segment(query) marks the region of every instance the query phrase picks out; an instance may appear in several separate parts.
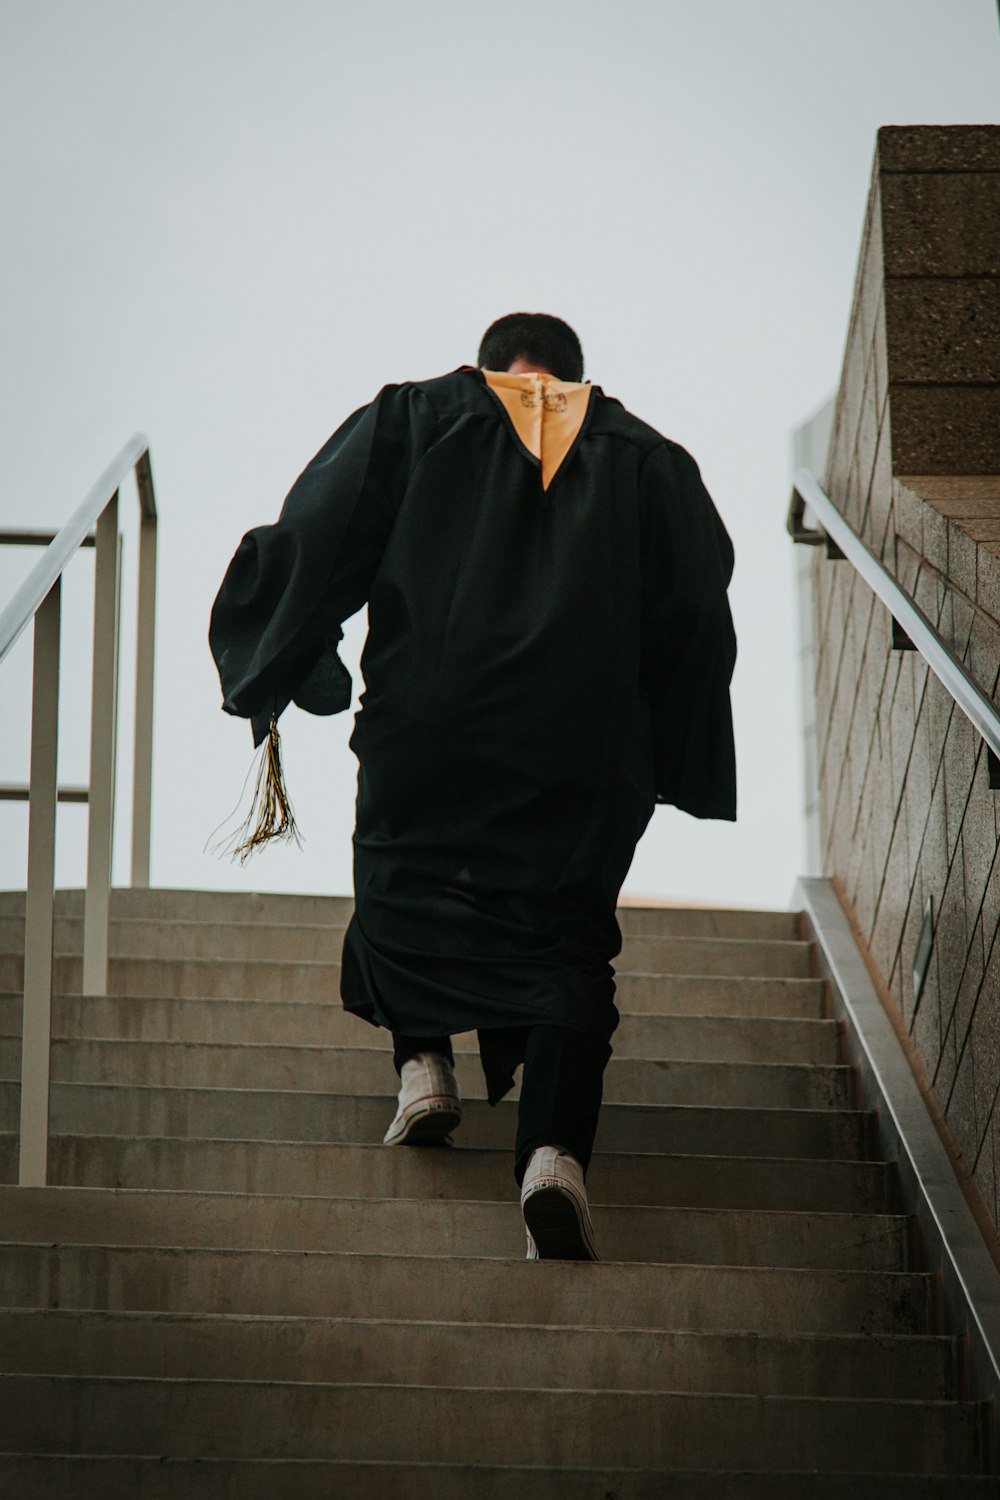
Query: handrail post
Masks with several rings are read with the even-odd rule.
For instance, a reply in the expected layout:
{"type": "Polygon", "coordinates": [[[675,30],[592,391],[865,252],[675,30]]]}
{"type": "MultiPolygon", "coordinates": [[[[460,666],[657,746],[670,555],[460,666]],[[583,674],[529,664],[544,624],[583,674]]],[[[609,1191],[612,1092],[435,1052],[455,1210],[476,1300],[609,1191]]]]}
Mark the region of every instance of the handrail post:
{"type": "Polygon", "coordinates": [[[114,816],[115,732],[117,715],[118,531],[118,493],[116,489],[101,514],[96,526],[94,629],[87,867],[83,953],[82,994],[107,994],[108,948],[114,816]]]}
{"type": "Polygon", "coordinates": [[[61,602],[61,578],[56,579],[34,617],[28,849],[21,1056],[19,1168],[18,1179],[21,1186],[45,1186],[47,1179],[52,988],[53,974],[53,938],[61,602]]]}
{"type": "Polygon", "coordinates": [[[0,664],[32,621],[34,629],[30,786],[0,786],[0,797],[29,801],[28,855],[21,1062],[19,1184],[41,1186],[47,1181],[54,950],[56,809],[59,799],[89,802],[82,986],[84,993],[107,993],[110,903],[113,856],[122,565],[118,517],[120,484],[131,471],[135,474],[140,512],[135,750],[132,858],[133,885],[149,886],[157,514],[147,439],[137,433],[103,472],[66,523],[55,535],[38,531],[1,533],[0,541],[45,546],[45,554],[0,612],[0,664]],[[58,788],[57,767],[62,573],[78,547],[95,545],[94,638],[89,787],[58,788]]]}
{"type": "Polygon", "coordinates": [[[141,514],[138,560],[138,586],[132,830],[131,883],[133,887],[148,888],[150,880],[154,659],[155,627],[157,526],[149,450],[141,455],[136,466],[136,482],[139,493],[141,514]]]}

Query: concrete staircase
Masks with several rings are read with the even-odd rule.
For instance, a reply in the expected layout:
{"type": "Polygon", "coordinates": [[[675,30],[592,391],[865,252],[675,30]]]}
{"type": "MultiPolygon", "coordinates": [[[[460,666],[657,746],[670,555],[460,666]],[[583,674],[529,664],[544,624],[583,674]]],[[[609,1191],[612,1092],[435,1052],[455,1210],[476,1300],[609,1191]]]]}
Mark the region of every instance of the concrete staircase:
{"type": "MultiPolygon", "coordinates": [[[[515,1105],[488,1109],[475,1055],[457,1057],[467,1112],[453,1151],[386,1150],[378,1143],[392,1113],[396,1081],[382,1035],[339,1010],[336,963],[349,902],[326,898],[159,891],[115,892],[110,996],[80,997],[81,894],[57,898],[50,1189],[0,1189],[0,1495],[159,1500],[309,1500],[313,1497],[584,1500],[755,1500],[997,1496],[1000,1481],[988,1475],[985,1409],[967,1398],[960,1342],[943,1333],[912,1221],[899,1208],[894,1166],[871,1158],[872,1120],[860,1111],[811,950],[793,913],[625,908],[617,1032],[590,1191],[602,1264],[527,1263],[511,1163],[515,1105]]],[[[15,1181],[23,895],[0,895],[0,1184],[15,1181]]]]}

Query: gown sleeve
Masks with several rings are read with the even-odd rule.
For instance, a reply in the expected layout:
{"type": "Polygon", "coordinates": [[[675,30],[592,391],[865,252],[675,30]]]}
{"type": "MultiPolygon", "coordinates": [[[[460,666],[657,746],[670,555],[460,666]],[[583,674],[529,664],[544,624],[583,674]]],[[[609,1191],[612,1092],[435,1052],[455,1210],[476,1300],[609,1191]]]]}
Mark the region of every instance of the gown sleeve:
{"type": "Polygon", "coordinates": [[[386,386],[371,403],[355,412],[338,428],[295,481],[274,524],[254,528],[244,536],[228,568],[212,610],[209,640],[220,678],[225,712],[251,720],[255,746],[265,737],[272,714],[279,715],[291,700],[312,713],[333,714],[349,707],[352,682],[337,653],[342,623],[366,602],[412,468],[433,437],[434,413],[427,396],[414,385],[386,386]]]}
{"type": "Polygon", "coordinates": [[[640,481],[642,541],[641,684],[648,697],[652,733],[657,803],[671,803],[697,817],[736,820],[735,752],[729,687],[736,659],[736,639],[727,593],[735,559],[730,537],[702,481],[696,461],[678,445],[666,442],[647,455],[640,481]]]}

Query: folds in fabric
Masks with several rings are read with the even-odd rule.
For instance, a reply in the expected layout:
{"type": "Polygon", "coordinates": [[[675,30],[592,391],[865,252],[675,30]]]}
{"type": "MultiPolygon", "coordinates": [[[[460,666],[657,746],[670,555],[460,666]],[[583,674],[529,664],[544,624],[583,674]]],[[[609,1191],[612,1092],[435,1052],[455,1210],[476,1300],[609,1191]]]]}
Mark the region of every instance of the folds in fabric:
{"type": "Polygon", "coordinates": [[[640,480],[642,599],[640,683],[649,700],[657,801],[672,804],[699,817],[732,820],[736,818],[736,776],[730,685],[736,658],[736,639],[727,593],[734,562],[733,547],[725,527],[704,487],[696,461],[676,444],[664,443],[647,456],[640,480]]]}
{"type": "Polygon", "coordinates": [[[228,568],[212,611],[209,640],[219,673],[225,711],[252,721],[255,745],[263,740],[271,714],[280,714],[292,699],[312,713],[336,713],[350,706],[351,679],[337,654],[342,622],[364,605],[415,454],[425,443],[433,414],[425,396],[413,386],[386,386],[371,404],[356,411],[337,429],[292,486],[276,523],[258,527],[245,534],[228,568]]]}
{"type": "MultiPolygon", "coordinates": [[[[551,415],[569,423],[546,433],[546,408],[520,402],[546,394],[544,381],[503,386],[535,424],[519,429],[481,371],[463,368],[439,379],[386,389],[335,432],[292,487],[277,523],[248,532],[230,565],[213,611],[210,636],[228,713],[251,718],[257,740],[290,700],[321,714],[348,707],[351,683],[336,654],[343,621],[368,602],[369,630],[363,657],[365,692],[350,743],[358,758],[354,872],[355,912],[344,942],[340,992],[348,1010],[405,1034],[488,1033],[541,1024],[564,1026],[606,1047],[617,1019],[612,962],[621,946],[615,901],[656,800],[711,819],[735,817],[735,774],[729,691],[736,646],[727,597],[733,549],[692,457],[594,387],[551,415]]],[[[485,1045],[492,1098],[506,1088],[518,1057],[499,1036],[485,1045]]]]}

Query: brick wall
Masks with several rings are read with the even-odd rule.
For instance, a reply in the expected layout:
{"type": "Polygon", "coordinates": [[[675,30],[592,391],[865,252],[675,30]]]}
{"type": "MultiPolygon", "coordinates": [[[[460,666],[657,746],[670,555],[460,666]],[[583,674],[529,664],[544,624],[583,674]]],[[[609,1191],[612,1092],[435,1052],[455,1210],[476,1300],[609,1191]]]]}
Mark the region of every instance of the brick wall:
{"type": "MultiPolygon", "coordinates": [[[[999,702],[1000,644],[1000,127],[884,128],[879,133],[825,483],[836,504],[933,622],[985,692],[999,702]]],[[[892,649],[890,617],[846,561],[829,560],[818,547],[812,559],[816,640],[817,736],[824,871],[840,883],[933,1084],[935,1094],[992,1219],[1000,1225],[1000,793],[990,790],[985,746],[915,651],[892,649]],[[911,967],[928,902],[933,914],[933,946],[925,985],[915,1005],[911,967]]]]}

